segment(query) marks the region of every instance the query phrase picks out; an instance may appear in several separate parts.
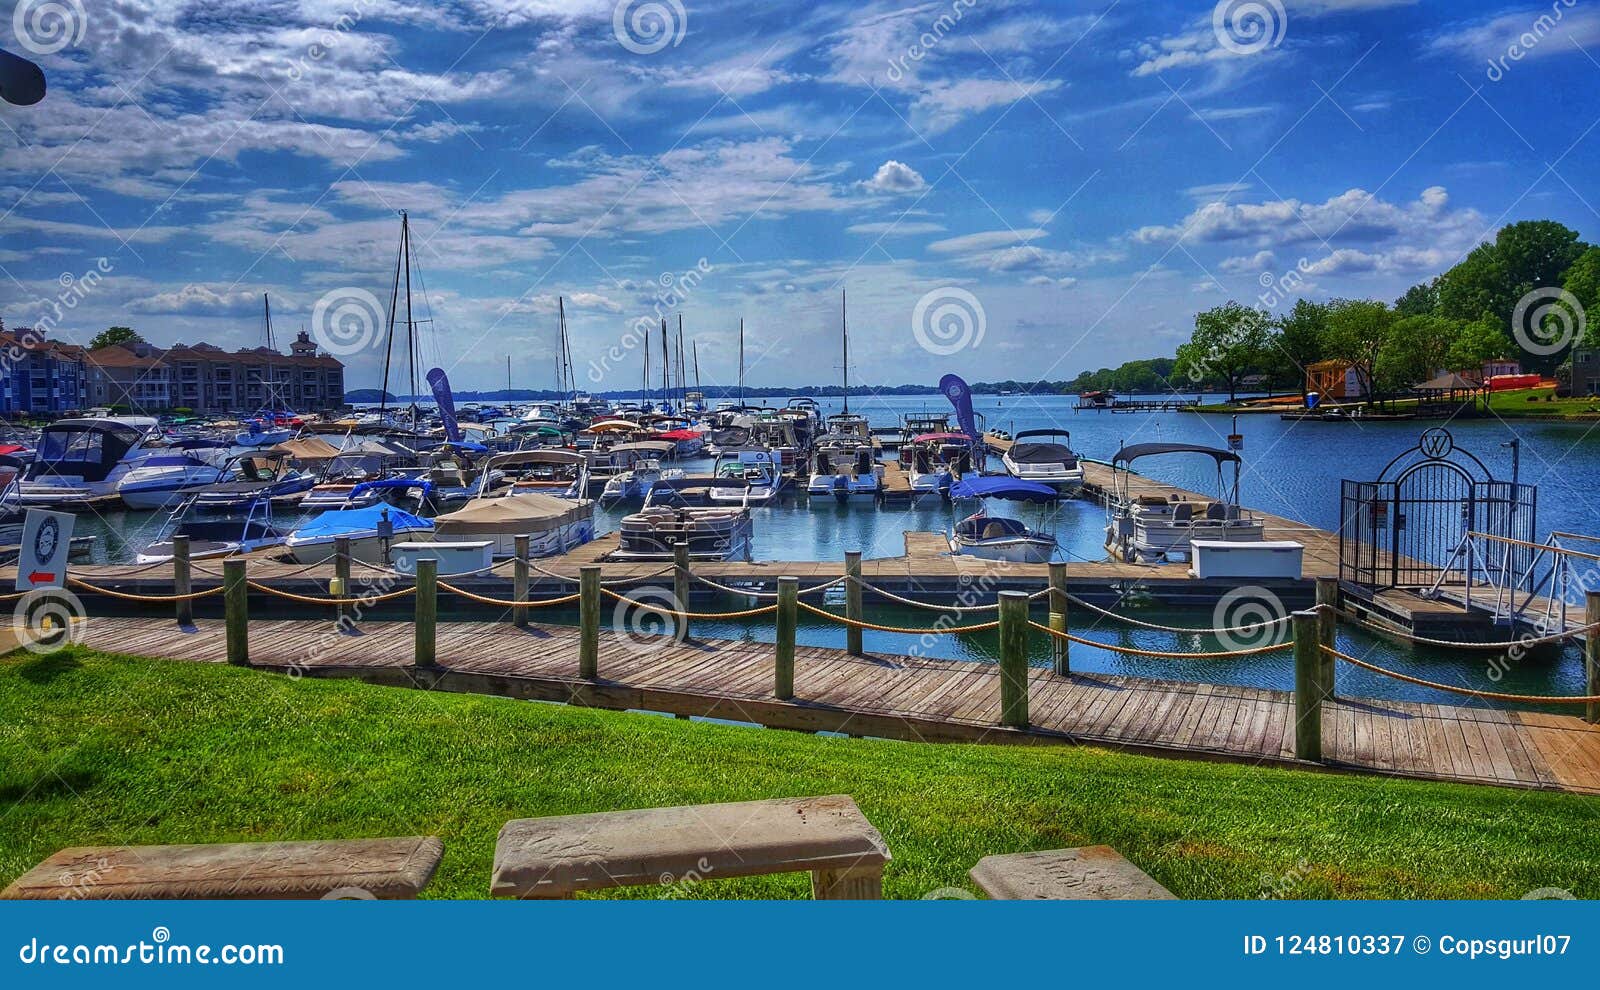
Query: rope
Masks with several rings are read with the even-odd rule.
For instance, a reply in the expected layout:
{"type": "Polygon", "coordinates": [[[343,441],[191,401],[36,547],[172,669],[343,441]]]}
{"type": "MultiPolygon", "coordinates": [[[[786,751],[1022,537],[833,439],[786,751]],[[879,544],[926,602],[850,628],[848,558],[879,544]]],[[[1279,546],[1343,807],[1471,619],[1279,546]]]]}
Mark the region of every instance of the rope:
{"type": "Polygon", "coordinates": [[[1295,644],[1291,641],[1235,650],[1187,653],[1175,653],[1120,646],[1087,639],[1065,632],[1052,629],[1045,625],[1029,620],[1029,626],[1057,638],[1118,653],[1165,659],[1212,659],[1229,658],[1260,654],[1291,648],[1295,644]]]}
{"type": "Polygon", "coordinates": [[[159,603],[193,600],[221,593],[225,587],[219,586],[207,590],[180,595],[142,595],[120,592],[94,585],[77,578],[68,576],[67,581],[73,585],[95,593],[118,599],[159,603]]]}
{"type": "Polygon", "coordinates": [[[1396,636],[1403,639],[1425,645],[1462,649],[1498,650],[1530,646],[1573,638],[1591,631],[1600,630],[1600,625],[1559,632],[1531,639],[1502,642],[1465,642],[1441,640],[1418,636],[1401,630],[1388,628],[1371,622],[1348,610],[1336,609],[1337,615],[1373,631],[1396,636]]]}
{"type": "Polygon", "coordinates": [[[280,590],[253,580],[247,580],[247,584],[250,588],[267,594],[301,603],[326,606],[339,605],[372,604],[401,597],[416,592],[415,586],[383,594],[349,598],[317,598],[300,595],[280,590]]]}
{"type": "Polygon", "coordinates": [[[964,612],[993,611],[999,608],[998,602],[992,604],[963,606],[957,605],[942,605],[920,602],[897,595],[871,585],[856,577],[855,582],[863,589],[895,602],[912,607],[931,611],[948,612],[964,612]]]}
{"type": "Polygon", "coordinates": [[[1074,604],[1083,606],[1098,614],[1137,626],[1154,630],[1178,633],[1225,635],[1241,634],[1279,626],[1290,621],[1291,616],[1285,615],[1275,619],[1233,627],[1205,628],[1178,627],[1145,621],[1104,609],[1069,594],[1068,599],[1074,604]]]}
{"type": "Polygon", "coordinates": [[[478,595],[442,581],[437,581],[438,587],[473,601],[489,605],[509,607],[540,607],[567,604],[579,599],[581,594],[575,593],[554,599],[522,601],[505,600],[478,595]]]}
{"type": "Polygon", "coordinates": [[[712,620],[733,619],[772,613],[778,609],[777,604],[746,610],[721,613],[694,613],[667,608],[659,605],[637,601],[602,587],[602,593],[620,602],[629,604],[642,609],[683,619],[708,619],[712,620]]]}
{"type": "MultiPolygon", "coordinates": [[[[690,571],[691,578],[716,590],[731,594],[751,597],[759,599],[776,599],[779,595],[774,592],[763,592],[747,589],[743,589],[722,585],[690,571]]],[[[797,589],[797,594],[804,595],[827,589],[843,582],[849,578],[847,574],[831,581],[805,588],[797,589]]]]}
{"type": "Polygon", "coordinates": [[[998,621],[961,627],[933,628],[919,628],[892,626],[849,619],[810,605],[804,602],[797,602],[798,608],[836,623],[862,629],[869,629],[882,632],[920,636],[931,633],[945,635],[952,635],[983,632],[998,628],[998,621]]]}
{"type": "Polygon", "coordinates": [[[1538,704],[1581,704],[1600,703],[1600,696],[1536,696],[1482,691],[1443,684],[1396,672],[1358,659],[1329,646],[1324,645],[1320,648],[1329,655],[1358,667],[1408,683],[1437,690],[1489,700],[1538,704]]]}
{"type": "MultiPolygon", "coordinates": [[[[620,578],[601,582],[603,587],[642,582],[652,580],[677,569],[675,564],[669,564],[664,568],[651,574],[641,576],[620,578]]],[[[526,561],[532,569],[546,576],[573,583],[578,583],[580,578],[572,577],[548,570],[530,561],[526,561]]]]}

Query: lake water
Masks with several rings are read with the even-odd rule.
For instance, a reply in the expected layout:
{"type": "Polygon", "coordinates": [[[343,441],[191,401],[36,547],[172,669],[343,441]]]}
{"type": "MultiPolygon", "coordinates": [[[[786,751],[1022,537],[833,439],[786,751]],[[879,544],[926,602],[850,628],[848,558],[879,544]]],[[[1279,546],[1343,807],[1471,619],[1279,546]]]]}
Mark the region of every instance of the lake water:
{"type": "MultiPolygon", "coordinates": [[[[1247,506],[1327,529],[1337,528],[1341,479],[1372,480],[1390,459],[1414,445],[1421,428],[1436,424],[1284,422],[1272,414],[1239,417],[1245,439],[1241,499],[1247,506]]],[[[1511,478],[1510,438],[1521,439],[1521,480],[1538,486],[1538,531],[1600,532],[1600,433],[1593,424],[1521,423],[1473,419],[1448,425],[1458,446],[1477,455],[1498,478],[1511,478]]],[[[900,555],[905,530],[947,530],[953,516],[949,506],[886,510],[857,507],[808,507],[805,498],[790,496],[777,506],[754,510],[756,560],[838,560],[846,549],[861,549],[868,557],[900,555]]],[[[1012,432],[1047,427],[1071,430],[1074,448],[1089,458],[1107,460],[1124,443],[1166,441],[1224,446],[1231,424],[1226,416],[1188,413],[1124,414],[1073,411],[1076,397],[977,396],[975,402],[990,427],[1012,432]]],[[[1344,647],[1361,657],[1431,679],[1489,690],[1547,694],[1582,694],[1582,658],[1571,648],[1524,659],[1492,678],[1489,654],[1413,649],[1346,629],[1344,647]]],[[[1293,682],[1290,653],[1218,661],[1168,661],[1122,655],[1074,644],[1075,669],[1289,689],[1293,682]]],[[[121,562],[156,536],[162,514],[111,512],[80,518],[78,532],[100,536],[96,559],[121,562]]],[[[1068,559],[1102,559],[1103,510],[1087,501],[1060,505],[1049,520],[1068,559]]],[[[1093,622],[1079,611],[1078,632],[1108,643],[1193,652],[1221,649],[1213,638],[1140,630],[1107,621],[1093,622]]],[[[1463,699],[1340,666],[1340,690],[1349,694],[1454,703],[1463,699]]],[[[1215,471],[1208,459],[1174,456],[1141,461],[1142,472],[1201,493],[1216,491],[1215,471]]],[[[948,409],[940,396],[851,399],[851,411],[866,414],[875,425],[894,425],[906,413],[948,409]]],[[[995,652],[994,634],[934,637],[922,650],[928,655],[991,661],[995,652]]],[[[698,634],[771,641],[770,624],[699,624],[698,634]]],[[[799,638],[810,645],[841,645],[843,631],[802,614],[799,638]]],[[[1199,627],[1213,625],[1209,610],[1138,614],[1153,621],[1199,627]]],[[[911,644],[907,637],[867,633],[869,649],[904,653],[911,644]]],[[[912,627],[929,624],[935,613],[883,611],[883,621],[912,627]]],[[[597,530],[612,530],[625,508],[597,512],[597,530]]],[[[1048,644],[1036,641],[1035,663],[1048,665],[1048,644]]],[[[840,399],[819,402],[827,413],[841,411],[840,399]]],[[[689,470],[710,469],[707,461],[686,463],[689,470]]]]}

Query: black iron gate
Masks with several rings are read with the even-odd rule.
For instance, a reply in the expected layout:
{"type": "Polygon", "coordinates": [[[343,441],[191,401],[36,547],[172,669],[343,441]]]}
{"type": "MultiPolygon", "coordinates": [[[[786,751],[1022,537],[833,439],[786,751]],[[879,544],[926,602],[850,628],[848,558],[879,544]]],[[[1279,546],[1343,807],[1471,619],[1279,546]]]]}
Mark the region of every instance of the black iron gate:
{"type": "MultiPolygon", "coordinates": [[[[1417,446],[1394,458],[1375,481],[1343,481],[1341,498],[1340,579],[1373,588],[1426,588],[1436,584],[1465,583],[1468,559],[1457,553],[1466,534],[1474,532],[1532,542],[1535,531],[1536,493],[1534,486],[1493,479],[1479,457],[1455,447],[1451,434],[1441,427],[1425,430],[1417,446]]],[[[1512,548],[1512,558],[1531,559],[1532,549],[1512,548]]]]}

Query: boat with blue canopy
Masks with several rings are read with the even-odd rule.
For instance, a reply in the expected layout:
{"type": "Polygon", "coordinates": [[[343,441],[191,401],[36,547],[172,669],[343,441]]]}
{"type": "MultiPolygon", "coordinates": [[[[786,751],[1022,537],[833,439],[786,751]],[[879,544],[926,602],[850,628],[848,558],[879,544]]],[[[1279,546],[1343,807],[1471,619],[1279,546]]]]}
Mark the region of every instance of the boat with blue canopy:
{"type": "MultiPolygon", "coordinates": [[[[1028,526],[1020,519],[991,515],[981,504],[977,511],[957,521],[949,534],[950,553],[992,560],[1025,563],[1047,563],[1058,547],[1054,535],[1028,526]]],[[[951,501],[998,499],[1053,506],[1061,497],[1054,488],[1046,484],[1002,476],[979,476],[962,479],[950,486],[951,501]]]]}
{"type": "Polygon", "coordinates": [[[285,545],[296,562],[306,564],[318,563],[333,559],[338,539],[349,539],[351,559],[368,564],[383,565],[387,563],[388,549],[393,543],[428,539],[435,529],[433,521],[388,505],[376,505],[360,508],[328,510],[297,526],[286,539],[285,545]]]}

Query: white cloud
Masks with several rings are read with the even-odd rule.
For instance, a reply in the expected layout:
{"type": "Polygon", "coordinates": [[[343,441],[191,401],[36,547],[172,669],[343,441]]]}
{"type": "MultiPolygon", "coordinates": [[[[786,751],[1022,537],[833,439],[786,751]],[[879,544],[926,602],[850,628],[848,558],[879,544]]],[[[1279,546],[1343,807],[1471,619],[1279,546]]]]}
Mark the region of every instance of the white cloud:
{"type": "Polygon", "coordinates": [[[1435,185],[1423,190],[1416,202],[1400,204],[1385,201],[1356,188],[1317,204],[1290,199],[1250,203],[1210,202],[1196,209],[1178,224],[1144,226],[1133,232],[1133,240],[1144,243],[1199,242],[1241,242],[1263,247],[1323,240],[1369,242],[1401,237],[1416,238],[1421,242],[1459,246],[1469,243],[1483,230],[1483,218],[1475,209],[1449,210],[1447,191],[1435,185]]]}
{"type": "Polygon", "coordinates": [[[1509,11],[1482,20],[1455,24],[1430,39],[1426,50],[1434,54],[1447,54],[1484,62],[1505,60],[1502,72],[1519,61],[1575,54],[1600,43],[1600,12],[1566,0],[1555,1],[1526,9],[1509,11]],[[1514,46],[1518,53],[1514,58],[1511,53],[1514,46]]]}
{"type": "Polygon", "coordinates": [[[846,228],[846,232],[868,236],[891,236],[922,235],[941,232],[946,228],[940,224],[927,221],[913,221],[909,222],[872,222],[853,224],[846,228]]]}
{"type": "Polygon", "coordinates": [[[928,245],[928,250],[940,254],[967,254],[998,249],[1024,243],[1047,236],[1047,231],[1039,228],[1025,228],[1020,230],[1003,230],[974,233],[936,241],[928,245]]]}
{"type": "Polygon", "coordinates": [[[1276,256],[1270,250],[1262,250],[1252,255],[1231,257],[1225,259],[1219,264],[1219,268],[1226,273],[1239,275],[1246,274],[1258,274],[1262,272],[1272,270],[1277,264],[1276,256]]]}
{"type": "Polygon", "coordinates": [[[188,284],[179,289],[132,300],[126,304],[129,311],[144,314],[220,315],[237,316],[261,313],[263,300],[255,290],[219,288],[198,284],[188,284]]]}
{"type": "Polygon", "coordinates": [[[871,179],[861,182],[862,187],[873,192],[896,194],[918,192],[926,187],[926,182],[922,175],[910,166],[893,159],[884,162],[877,170],[871,179]]]}

